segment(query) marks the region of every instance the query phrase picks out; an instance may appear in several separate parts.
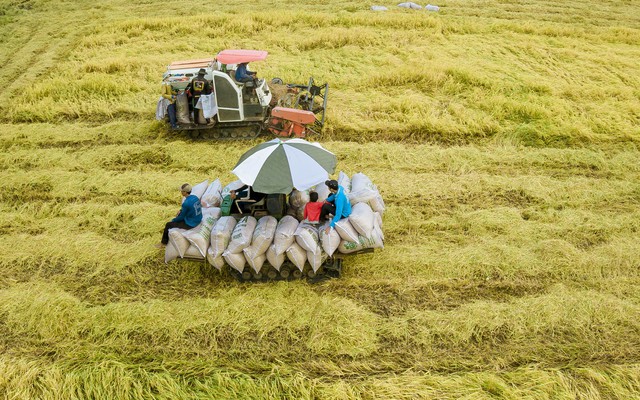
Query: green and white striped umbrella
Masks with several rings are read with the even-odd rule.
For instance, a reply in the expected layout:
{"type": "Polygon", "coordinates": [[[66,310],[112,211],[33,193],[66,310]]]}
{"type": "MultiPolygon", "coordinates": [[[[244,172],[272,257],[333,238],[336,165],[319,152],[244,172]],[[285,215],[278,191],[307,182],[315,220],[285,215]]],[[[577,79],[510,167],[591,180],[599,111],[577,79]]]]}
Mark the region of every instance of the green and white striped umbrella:
{"type": "Polygon", "coordinates": [[[251,186],[255,191],[268,194],[277,193],[289,194],[293,188],[300,190],[306,190],[319,183],[326,181],[335,170],[337,160],[335,155],[325,149],[318,143],[308,142],[302,139],[291,139],[287,140],[275,139],[256,146],[244,153],[232,171],[243,183],[251,186]]]}

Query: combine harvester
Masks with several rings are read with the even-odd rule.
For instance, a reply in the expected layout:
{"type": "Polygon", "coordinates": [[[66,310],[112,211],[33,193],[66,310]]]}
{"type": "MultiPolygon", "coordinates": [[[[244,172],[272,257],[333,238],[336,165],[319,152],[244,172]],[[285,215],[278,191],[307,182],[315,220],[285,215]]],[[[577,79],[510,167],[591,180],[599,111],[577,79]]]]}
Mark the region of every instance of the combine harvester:
{"type": "Polygon", "coordinates": [[[192,230],[172,229],[168,232],[170,239],[165,251],[165,263],[177,259],[204,260],[220,271],[228,270],[238,281],[288,280],[306,278],[311,282],[340,277],[343,260],[349,256],[373,251],[384,246],[384,235],[382,229],[382,217],[385,207],[378,189],[366,175],[358,173],[351,177],[340,171],[337,181],[347,195],[352,207],[351,216],[340,220],[329,233],[325,233],[326,224],[319,226],[303,221],[303,211],[312,190],[318,193],[318,202],[326,199],[330,192],[324,181],[335,168],[335,156],[317,144],[298,139],[286,140],[275,139],[257,146],[243,155],[233,171],[240,179],[223,187],[219,180],[201,182],[193,187],[192,194],[200,198],[203,209],[203,222],[192,230]],[[296,181],[295,172],[286,176],[276,170],[288,146],[293,152],[303,149],[325,168],[323,173],[310,161],[298,156],[298,164],[291,167],[295,171],[304,163],[307,173],[296,181]],[[249,197],[233,200],[230,193],[246,184],[266,194],[260,201],[251,201],[249,197]],[[274,172],[269,178],[264,178],[264,171],[274,172]],[[256,159],[263,159],[262,165],[257,165],[256,159]],[[292,187],[300,187],[306,190],[297,190],[292,187]]]}
{"type": "Polygon", "coordinates": [[[223,50],[217,54],[215,58],[171,62],[163,76],[163,84],[168,84],[177,93],[176,104],[178,119],[178,127],[173,129],[180,131],[187,131],[192,138],[219,139],[247,139],[256,137],[266,132],[283,137],[305,137],[308,133],[319,132],[324,125],[328,91],[328,83],[317,86],[311,76],[307,84],[285,84],[278,78],[271,79],[271,89],[265,79],[258,79],[254,82],[238,82],[235,78],[235,69],[238,64],[265,60],[268,52],[259,50],[223,50]],[[190,100],[185,92],[189,84],[201,69],[205,69],[205,78],[210,84],[212,89],[213,105],[209,112],[215,115],[207,122],[200,111],[193,112],[193,107],[188,104],[190,100]]]}

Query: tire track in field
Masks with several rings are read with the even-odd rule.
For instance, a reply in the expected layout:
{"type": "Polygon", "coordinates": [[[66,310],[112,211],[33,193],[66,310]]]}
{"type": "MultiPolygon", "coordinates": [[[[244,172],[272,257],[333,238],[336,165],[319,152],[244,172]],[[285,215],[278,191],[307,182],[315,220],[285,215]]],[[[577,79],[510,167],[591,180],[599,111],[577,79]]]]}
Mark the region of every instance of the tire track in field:
{"type": "Polygon", "coordinates": [[[27,37],[29,40],[15,41],[13,47],[20,49],[7,55],[0,72],[0,85],[4,88],[0,93],[0,108],[4,108],[13,96],[20,90],[29,86],[48,73],[50,69],[55,69],[56,63],[64,58],[73,47],[76,38],[83,34],[84,28],[69,24],[61,24],[60,19],[78,20],[74,16],[50,18],[43,18],[39,16],[33,20],[17,19],[15,23],[21,25],[20,29],[27,30],[25,34],[17,35],[17,39],[27,37]]]}

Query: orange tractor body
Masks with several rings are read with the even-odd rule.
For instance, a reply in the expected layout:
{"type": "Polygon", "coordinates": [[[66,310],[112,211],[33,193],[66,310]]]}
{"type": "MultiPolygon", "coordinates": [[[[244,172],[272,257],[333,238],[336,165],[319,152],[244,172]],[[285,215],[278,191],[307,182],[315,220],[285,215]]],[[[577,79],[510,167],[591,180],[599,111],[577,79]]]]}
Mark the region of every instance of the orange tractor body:
{"type": "Polygon", "coordinates": [[[271,112],[271,117],[269,121],[268,128],[271,132],[278,136],[287,137],[293,136],[299,138],[305,138],[308,129],[307,125],[311,125],[316,122],[316,118],[313,112],[304,110],[280,107],[274,107],[271,112]]]}

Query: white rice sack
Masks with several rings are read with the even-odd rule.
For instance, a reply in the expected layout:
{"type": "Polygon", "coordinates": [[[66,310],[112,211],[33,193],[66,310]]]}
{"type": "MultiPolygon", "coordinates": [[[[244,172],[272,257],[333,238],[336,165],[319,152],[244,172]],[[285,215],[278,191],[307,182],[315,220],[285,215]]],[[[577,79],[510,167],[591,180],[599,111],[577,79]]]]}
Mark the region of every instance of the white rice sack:
{"type": "Polygon", "coordinates": [[[296,243],[294,242],[286,251],[287,258],[301,271],[303,271],[304,267],[307,257],[306,251],[296,243]]]}
{"type": "Polygon", "coordinates": [[[382,228],[382,218],[380,213],[376,212],[374,212],[374,229],[377,229],[383,241],[384,241],[384,234],[382,228]]]}
{"type": "Polygon", "coordinates": [[[411,9],[415,9],[417,10],[422,8],[423,7],[413,2],[404,2],[398,4],[398,7],[408,8],[411,9]]]}
{"type": "Polygon", "coordinates": [[[369,189],[365,189],[357,192],[353,191],[347,194],[347,198],[352,206],[358,203],[367,203],[374,199],[379,193],[375,191],[369,189]]]}
{"type": "Polygon", "coordinates": [[[351,179],[351,192],[347,194],[351,204],[354,205],[360,202],[367,202],[374,198],[378,194],[378,189],[366,175],[362,173],[356,173],[351,179]]]}
{"type": "Polygon", "coordinates": [[[230,183],[223,188],[221,194],[221,199],[225,199],[223,198],[230,194],[231,190],[236,190],[241,187],[245,185],[244,184],[241,180],[237,180],[230,183]]]}
{"type": "Polygon", "coordinates": [[[210,246],[207,250],[207,258],[206,256],[207,261],[219,271],[221,270],[225,263],[224,259],[221,255],[215,256],[211,248],[210,246]]]}
{"type": "Polygon", "coordinates": [[[356,203],[352,208],[350,216],[348,218],[351,224],[356,231],[361,235],[366,237],[370,235],[373,228],[374,220],[375,216],[370,206],[366,203],[356,203]]]}
{"type": "Polygon", "coordinates": [[[204,258],[206,255],[207,248],[209,247],[210,241],[211,229],[217,220],[216,218],[211,215],[206,215],[208,216],[203,216],[201,223],[196,227],[184,233],[183,236],[193,245],[199,250],[201,256],[204,258]]]}
{"type": "Polygon", "coordinates": [[[297,208],[303,208],[310,200],[308,191],[299,191],[295,189],[291,192],[291,193],[289,197],[289,204],[294,207],[297,208]]]}
{"type": "Polygon", "coordinates": [[[210,243],[210,247],[212,250],[215,257],[221,256],[226,249],[228,245],[236,223],[235,217],[226,216],[219,219],[212,228],[210,243]]]}
{"type": "Polygon", "coordinates": [[[242,250],[247,260],[248,261],[249,261],[253,258],[257,257],[264,254],[267,251],[263,252],[260,252],[255,248],[251,245],[242,250]]]}
{"type": "Polygon", "coordinates": [[[211,216],[215,218],[215,219],[219,219],[221,215],[221,209],[218,207],[209,207],[205,208],[202,208],[201,210],[204,218],[208,216],[211,216]]]}
{"type": "Polygon", "coordinates": [[[370,235],[366,236],[359,236],[358,240],[354,242],[350,241],[345,241],[343,240],[338,248],[338,252],[347,254],[355,252],[361,250],[371,248],[383,248],[384,246],[382,238],[381,238],[377,229],[374,229],[370,235]]]}
{"type": "Polygon", "coordinates": [[[206,180],[192,187],[191,195],[195,195],[196,196],[200,199],[208,187],[210,181],[206,180]]]}
{"type": "Polygon", "coordinates": [[[180,256],[178,251],[174,245],[170,240],[169,242],[165,248],[165,263],[167,264],[171,261],[176,259],[180,256]]]}
{"type": "Polygon", "coordinates": [[[307,251],[306,256],[307,254],[307,259],[312,268],[312,269],[315,273],[322,265],[326,259],[326,253],[324,253],[320,248],[319,251],[315,253],[307,251]]]}
{"type": "Polygon", "coordinates": [[[338,252],[345,254],[356,252],[363,249],[364,248],[362,243],[358,240],[359,241],[347,241],[343,240],[340,244],[339,249],[338,247],[338,252]]]}
{"type": "Polygon", "coordinates": [[[257,224],[256,219],[252,216],[245,216],[237,222],[232,233],[230,242],[224,253],[236,253],[234,254],[242,253],[243,249],[247,247],[251,244],[253,233],[257,224]]]}
{"type": "Polygon", "coordinates": [[[336,229],[330,229],[329,234],[325,233],[326,228],[330,224],[325,224],[319,228],[318,232],[319,234],[319,238],[322,248],[327,255],[331,257],[339,246],[342,239],[336,229]]]}
{"type": "Polygon", "coordinates": [[[266,257],[269,264],[273,266],[277,271],[279,271],[286,258],[285,251],[278,255],[275,249],[275,244],[272,244],[268,249],[266,253],[266,257]]]}
{"type": "Polygon", "coordinates": [[[370,178],[366,175],[362,173],[355,173],[351,179],[351,191],[359,191],[365,189],[374,190],[372,191],[377,191],[377,187],[373,184],[370,178]]]}
{"type": "Polygon", "coordinates": [[[294,234],[296,242],[301,246],[304,250],[314,252],[318,251],[319,244],[318,233],[318,229],[314,226],[304,223],[300,223],[294,234]]]}
{"type": "Polygon", "coordinates": [[[382,214],[378,212],[374,212],[375,221],[378,225],[381,228],[383,224],[382,215],[382,214]]]}
{"type": "Polygon", "coordinates": [[[249,248],[245,248],[243,251],[246,260],[256,273],[259,273],[263,265],[266,260],[266,256],[264,253],[257,255],[253,255],[249,256],[248,253],[249,248]]]}
{"type": "Polygon", "coordinates": [[[313,190],[314,191],[319,194],[318,195],[318,201],[321,202],[325,201],[330,194],[331,194],[328,187],[323,183],[319,183],[321,184],[316,185],[313,190]]]}
{"type": "Polygon", "coordinates": [[[190,245],[189,241],[183,235],[187,230],[179,228],[173,228],[168,230],[169,241],[175,248],[178,252],[180,258],[184,257],[186,251],[190,245]]]}
{"type": "Polygon", "coordinates": [[[194,245],[190,245],[185,252],[184,255],[185,258],[204,259],[204,256],[201,255],[198,248],[194,245]]]}
{"type": "Polygon", "coordinates": [[[220,180],[216,179],[215,181],[211,182],[204,193],[201,198],[201,203],[203,207],[217,207],[221,204],[222,198],[221,194],[222,186],[220,180]]]}
{"type": "Polygon", "coordinates": [[[251,252],[254,257],[260,254],[264,254],[273,242],[278,221],[272,216],[263,216],[258,221],[253,234],[251,245],[251,252]]]}
{"type": "Polygon", "coordinates": [[[278,223],[276,229],[274,237],[274,241],[275,249],[276,254],[283,254],[291,245],[295,240],[294,234],[299,224],[299,222],[293,217],[288,215],[283,217],[278,223]]]}
{"type": "Polygon", "coordinates": [[[348,218],[343,218],[335,224],[335,229],[343,241],[344,240],[354,242],[358,240],[359,233],[353,228],[348,218]]]}
{"type": "Polygon", "coordinates": [[[238,253],[229,253],[225,252],[223,256],[226,262],[233,268],[239,272],[242,273],[244,269],[246,262],[245,256],[242,252],[238,253]]]}
{"type": "Polygon", "coordinates": [[[384,248],[384,240],[382,235],[382,231],[376,228],[374,228],[374,229],[370,237],[370,238],[373,242],[373,244],[371,248],[380,248],[380,249],[384,248]]]}
{"type": "Polygon", "coordinates": [[[345,194],[348,194],[351,190],[351,180],[348,175],[341,171],[340,170],[337,180],[338,184],[344,188],[345,194]]]}
{"type": "Polygon", "coordinates": [[[176,115],[178,123],[183,124],[190,124],[189,111],[189,101],[186,93],[181,93],[176,96],[176,115]]]}
{"type": "Polygon", "coordinates": [[[380,193],[378,191],[375,196],[371,199],[369,200],[369,204],[374,212],[380,213],[380,214],[384,213],[385,209],[385,205],[382,197],[380,193]]]}

